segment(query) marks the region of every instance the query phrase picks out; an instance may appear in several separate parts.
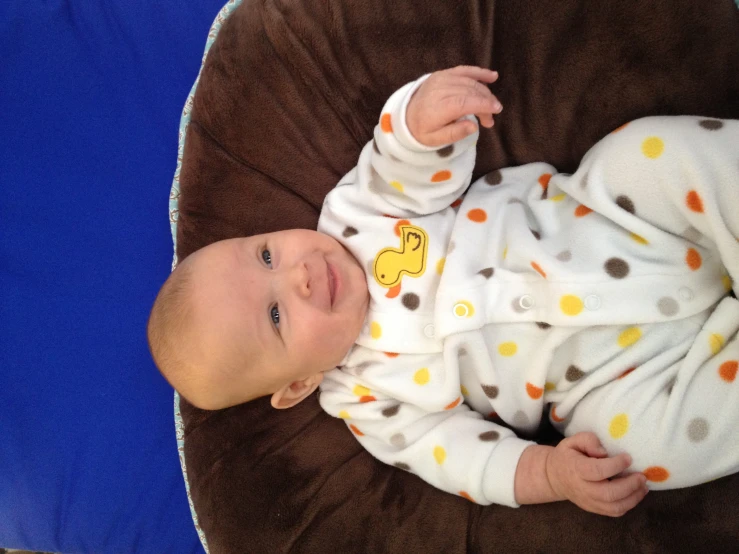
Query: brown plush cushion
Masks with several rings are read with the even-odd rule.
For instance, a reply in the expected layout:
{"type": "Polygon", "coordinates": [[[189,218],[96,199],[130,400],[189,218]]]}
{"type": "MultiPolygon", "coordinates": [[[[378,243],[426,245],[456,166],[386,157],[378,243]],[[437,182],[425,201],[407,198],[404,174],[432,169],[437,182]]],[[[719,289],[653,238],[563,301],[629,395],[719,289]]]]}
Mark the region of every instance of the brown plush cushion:
{"type": "MultiPolygon", "coordinates": [[[[294,227],[315,228],[323,198],[345,172],[353,167],[386,99],[398,87],[424,73],[464,63],[496,68],[502,76],[493,89],[505,106],[492,131],[483,130],[478,146],[476,177],[492,169],[534,161],[552,162],[560,171],[572,171],[586,150],[607,132],[632,119],[651,114],[693,114],[739,118],[739,16],[732,0],[615,0],[598,2],[581,0],[329,0],[245,0],[224,25],[208,56],[195,97],[182,168],[178,245],[180,259],[215,240],[294,227]]],[[[277,412],[264,399],[219,412],[202,412],[183,402],[186,460],[194,504],[212,553],[273,552],[451,553],[476,552],[588,552],[729,551],[739,543],[739,476],[690,489],[650,494],[641,505],[619,520],[598,517],[565,502],[512,509],[498,506],[480,507],[432,488],[414,476],[378,462],[360,448],[343,423],[324,414],[313,397],[294,409],[277,412]]]]}

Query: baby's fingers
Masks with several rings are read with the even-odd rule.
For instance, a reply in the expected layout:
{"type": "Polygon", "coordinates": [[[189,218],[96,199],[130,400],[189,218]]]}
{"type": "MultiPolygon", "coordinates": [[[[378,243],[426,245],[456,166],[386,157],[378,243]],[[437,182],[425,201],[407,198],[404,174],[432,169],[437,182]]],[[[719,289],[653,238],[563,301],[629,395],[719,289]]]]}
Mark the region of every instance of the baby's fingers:
{"type": "Polygon", "coordinates": [[[450,75],[461,76],[488,83],[492,83],[496,81],[498,77],[498,73],[492,70],[475,66],[458,66],[451,69],[447,70],[450,75]]]}
{"type": "Polygon", "coordinates": [[[454,122],[433,133],[429,134],[424,142],[427,145],[432,147],[445,145],[454,143],[474,133],[477,129],[477,125],[472,121],[468,119],[454,122]]]}
{"type": "Polygon", "coordinates": [[[620,517],[622,516],[642,501],[648,492],[646,485],[641,485],[625,497],[611,502],[597,501],[594,503],[592,508],[585,508],[596,513],[611,517],[620,517]]]}
{"type": "Polygon", "coordinates": [[[620,501],[630,496],[635,492],[642,491],[645,495],[648,490],[646,483],[646,477],[641,473],[634,473],[627,476],[614,479],[610,481],[602,481],[598,483],[591,483],[590,495],[596,500],[607,503],[612,503],[620,501]]]}
{"type": "Polygon", "coordinates": [[[601,481],[615,476],[622,472],[630,466],[632,462],[631,458],[627,453],[623,453],[616,456],[607,458],[591,458],[583,457],[578,460],[578,471],[581,477],[588,481],[601,481]]]}

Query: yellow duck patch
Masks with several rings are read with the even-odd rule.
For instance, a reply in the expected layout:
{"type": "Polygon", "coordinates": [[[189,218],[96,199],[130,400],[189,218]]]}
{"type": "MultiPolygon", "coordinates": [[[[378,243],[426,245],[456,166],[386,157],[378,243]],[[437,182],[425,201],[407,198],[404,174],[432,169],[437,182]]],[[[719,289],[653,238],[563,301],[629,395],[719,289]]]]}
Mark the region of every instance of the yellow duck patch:
{"type": "Polygon", "coordinates": [[[399,248],[385,248],[376,255],[373,265],[373,272],[375,279],[379,285],[385,288],[391,288],[398,285],[405,274],[414,277],[420,277],[425,272],[427,260],[428,244],[428,235],[422,228],[411,225],[400,225],[401,243],[399,248]]]}

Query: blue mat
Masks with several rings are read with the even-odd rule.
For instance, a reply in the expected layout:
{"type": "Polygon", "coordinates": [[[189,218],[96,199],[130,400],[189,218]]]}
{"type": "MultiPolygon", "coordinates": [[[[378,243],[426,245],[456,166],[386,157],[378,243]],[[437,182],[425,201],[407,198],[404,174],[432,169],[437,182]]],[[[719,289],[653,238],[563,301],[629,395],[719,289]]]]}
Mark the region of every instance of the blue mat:
{"type": "Polygon", "coordinates": [[[209,27],[225,0],[176,1],[5,0],[0,5],[0,329],[0,546],[62,552],[187,554],[202,551],[191,519],[177,454],[172,413],[172,391],[155,369],[146,350],[145,322],[156,291],[169,273],[172,250],[167,214],[168,196],[177,157],[177,132],[183,104],[197,75],[209,27]]]}

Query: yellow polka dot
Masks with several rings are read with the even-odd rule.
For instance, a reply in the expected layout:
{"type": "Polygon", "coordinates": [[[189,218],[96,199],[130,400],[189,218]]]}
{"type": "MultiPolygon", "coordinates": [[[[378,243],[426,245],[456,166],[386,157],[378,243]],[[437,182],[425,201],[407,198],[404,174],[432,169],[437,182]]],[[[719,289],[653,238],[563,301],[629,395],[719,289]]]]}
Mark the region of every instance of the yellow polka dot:
{"type": "Polygon", "coordinates": [[[517,351],[517,344],[514,342],[504,342],[499,345],[498,349],[499,353],[503,356],[509,357],[515,355],[517,351]]]}
{"type": "Polygon", "coordinates": [[[430,374],[428,368],[422,368],[415,372],[413,379],[415,383],[419,385],[423,385],[427,384],[430,380],[430,374]]]}
{"type": "Polygon", "coordinates": [[[724,275],[722,278],[722,282],[726,290],[726,291],[730,291],[732,287],[732,281],[729,275],[724,275]]]}
{"type": "Polygon", "coordinates": [[[582,312],[584,306],[583,302],[579,297],[572,295],[564,295],[560,301],[560,307],[562,312],[567,315],[573,316],[577,315],[582,312]]]}
{"type": "Polygon", "coordinates": [[[436,267],[436,271],[440,276],[443,272],[445,264],[445,258],[442,258],[437,262],[436,267]]]}
{"type": "Polygon", "coordinates": [[[634,344],[641,338],[642,333],[639,327],[630,327],[621,332],[618,338],[618,343],[623,349],[634,344]]]}
{"type": "Polygon", "coordinates": [[[505,249],[504,247],[503,256],[502,254],[503,259],[506,259],[508,250],[508,246],[506,245],[505,249]]]}
{"type": "Polygon", "coordinates": [[[630,238],[637,242],[641,244],[649,244],[647,240],[639,235],[635,233],[630,233],[630,238]]]}
{"type": "Polygon", "coordinates": [[[395,189],[401,193],[404,193],[404,188],[402,184],[400,182],[396,181],[390,181],[389,184],[395,189]]]}
{"type": "Polygon", "coordinates": [[[444,448],[440,446],[436,446],[434,449],[433,454],[436,461],[439,465],[443,464],[446,458],[446,452],[444,448]]]}
{"type": "Polygon", "coordinates": [[[368,388],[364,386],[360,385],[356,385],[353,390],[353,392],[355,395],[360,397],[367,396],[371,395],[371,390],[368,388]]]}
{"type": "Polygon", "coordinates": [[[555,383],[550,382],[546,382],[545,385],[545,390],[548,391],[554,390],[556,387],[555,383]]]}
{"type": "Polygon", "coordinates": [[[722,334],[714,333],[709,336],[709,346],[711,350],[712,354],[716,355],[720,352],[723,347],[725,340],[722,334]]]}
{"type": "Polygon", "coordinates": [[[461,385],[460,389],[461,393],[465,396],[469,396],[469,392],[467,388],[463,385],[461,385]]]}
{"type": "Polygon", "coordinates": [[[370,325],[370,334],[373,339],[378,339],[382,336],[382,331],[381,327],[378,322],[373,321],[370,325]]]}
{"type": "Polygon", "coordinates": [[[566,198],[566,194],[565,193],[561,193],[551,197],[550,200],[554,202],[559,202],[565,199],[566,198]]]}
{"type": "Polygon", "coordinates": [[[664,147],[664,142],[660,138],[656,137],[649,137],[643,141],[641,146],[643,154],[647,157],[652,159],[656,159],[663,153],[664,147]]]}
{"type": "Polygon", "coordinates": [[[350,417],[349,413],[345,410],[343,410],[339,412],[338,417],[342,419],[349,419],[350,417]]]}
{"type": "Polygon", "coordinates": [[[629,428],[629,420],[627,414],[621,413],[623,414],[619,414],[612,419],[609,426],[609,433],[613,438],[617,439],[623,437],[627,432],[629,428]]]}
{"type": "Polygon", "coordinates": [[[475,314],[474,306],[469,302],[464,300],[460,300],[454,307],[454,312],[456,316],[463,317],[471,317],[475,314]]]}

